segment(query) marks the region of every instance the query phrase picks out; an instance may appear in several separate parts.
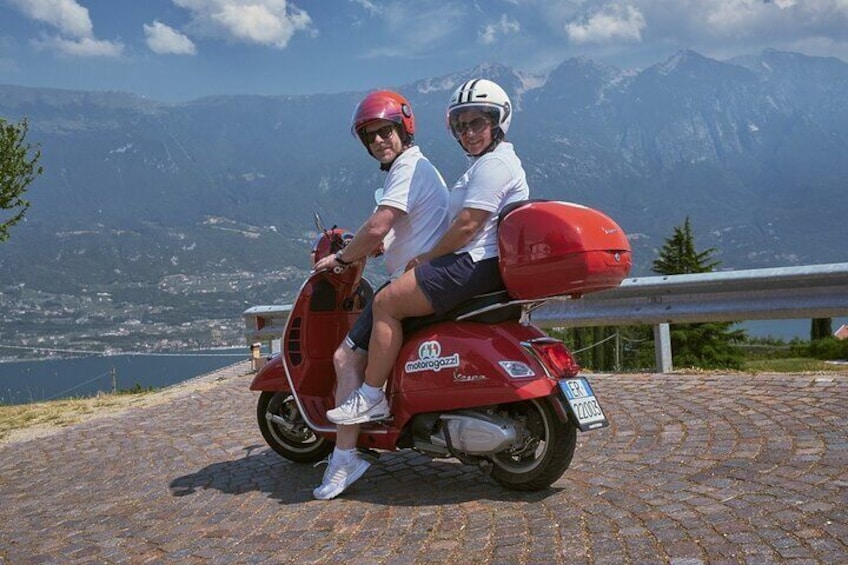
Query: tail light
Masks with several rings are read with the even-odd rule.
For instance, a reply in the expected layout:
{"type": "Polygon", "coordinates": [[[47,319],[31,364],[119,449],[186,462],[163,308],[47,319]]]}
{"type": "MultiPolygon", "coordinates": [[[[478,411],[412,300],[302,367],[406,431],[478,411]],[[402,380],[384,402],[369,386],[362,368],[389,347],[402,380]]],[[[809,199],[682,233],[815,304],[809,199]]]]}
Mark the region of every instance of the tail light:
{"type": "Polygon", "coordinates": [[[570,378],[576,376],[581,369],[571,354],[562,342],[551,338],[543,338],[525,343],[549,373],[550,376],[556,378],[570,378]]]}

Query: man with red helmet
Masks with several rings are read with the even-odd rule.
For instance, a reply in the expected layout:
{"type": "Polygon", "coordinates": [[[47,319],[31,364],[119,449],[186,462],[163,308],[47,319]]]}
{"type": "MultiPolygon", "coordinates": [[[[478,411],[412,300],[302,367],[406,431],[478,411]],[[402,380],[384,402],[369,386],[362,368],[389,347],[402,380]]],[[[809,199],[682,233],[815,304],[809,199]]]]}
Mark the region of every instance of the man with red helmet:
{"type": "MultiPolygon", "coordinates": [[[[316,263],[315,270],[344,266],[370,255],[382,242],[386,268],[392,280],[400,276],[411,259],[430,249],[447,229],[448,192],[442,176],[414,144],[415,120],[410,104],[404,97],[394,91],[380,90],[369,94],[357,105],[352,118],[351,133],[362,142],[369,154],[380,162],[380,167],[387,175],[375,211],[360,227],[349,244],[336,254],[325,257],[316,263]]],[[[372,305],[370,301],[332,357],[337,377],[336,402],[341,405],[363,382],[373,318],[372,305]]],[[[369,463],[360,457],[356,448],[359,424],[338,425],[335,450],[328,459],[328,466],[321,484],[312,492],[316,499],[330,499],[339,495],[368,469],[369,463]]],[[[389,409],[385,399],[369,408],[375,419],[387,416],[389,409]]]]}

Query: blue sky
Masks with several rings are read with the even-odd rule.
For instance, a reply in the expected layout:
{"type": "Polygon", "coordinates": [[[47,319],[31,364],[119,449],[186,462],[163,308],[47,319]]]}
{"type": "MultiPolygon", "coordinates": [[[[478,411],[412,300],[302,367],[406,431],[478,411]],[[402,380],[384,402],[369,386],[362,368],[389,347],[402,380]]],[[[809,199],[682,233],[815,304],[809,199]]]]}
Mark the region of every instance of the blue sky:
{"type": "Polygon", "coordinates": [[[580,56],[624,68],[640,68],[663,60],[681,49],[691,49],[719,60],[772,48],[822,56],[834,56],[848,62],[848,0],[474,0],[0,0],[0,84],[91,90],[122,90],[164,101],[183,101],[216,94],[293,94],[330,93],[399,86],[424,78],[433,78],[489,62],[501,63],[527,73],[545,73],[567,58],[580,56]]]}

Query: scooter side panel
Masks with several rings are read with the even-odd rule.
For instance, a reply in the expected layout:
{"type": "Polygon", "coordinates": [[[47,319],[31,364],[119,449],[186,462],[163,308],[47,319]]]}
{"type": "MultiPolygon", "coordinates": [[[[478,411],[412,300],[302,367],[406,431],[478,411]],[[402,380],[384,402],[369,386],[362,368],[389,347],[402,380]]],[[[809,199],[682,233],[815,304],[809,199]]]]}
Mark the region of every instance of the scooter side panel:
{"type": "Polygon", "coordinates": [[[359,310],[346,310],[340,307],[346,296],[344,290],[335,287],[327,281],[322,273],[313,275],[304,285],[291,311],[281,341],[282,357],[296,390],[303,395],[332,396],[335,385],[335,375],[332,358],[334,352],[359,314],[359,310]]]}
{"type": "Polygon", "coordinates": [[[251,385],[251,390],[291,391],[287,373],[299,394],[305,396],[334,397],[335,375],[332,358],[334,352],[360,313],[358,309],[340,307],[346,298],[349,284],[336,277],[330,282],[326,273],[314,273],[303,285],[290,313],[281,338],[281,353],[274,356],[256,376],[251,385]]]}
{"type": "Polygon", "coordinates": [[[406,340],[399,356],[390,390],[392,410],[398,424],[417,413],[452,410],[503,403],[548,396],[556,385],[534,358],[519,344],[523,341],[545,336],[538,328],[513,322],[502,324],[487,324],[471,322],[453,322],[433,325],[418,331],[406,340]],[[526,370],[508,372],[502,362],[513,368],[524,366],[526,370]]]}

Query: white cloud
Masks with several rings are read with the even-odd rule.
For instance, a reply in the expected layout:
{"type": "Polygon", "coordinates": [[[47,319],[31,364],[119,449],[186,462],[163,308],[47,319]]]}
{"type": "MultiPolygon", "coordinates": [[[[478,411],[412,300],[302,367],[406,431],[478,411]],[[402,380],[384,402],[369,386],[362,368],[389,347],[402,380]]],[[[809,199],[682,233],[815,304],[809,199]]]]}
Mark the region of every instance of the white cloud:
{"type": "Polygon", "coordinates": [[[119,43],[91,38],[71,39],[67,39],[60,37],[45,37],[33,42],[38,48],[48,49],[59,52],[65,55],[77,57],[117,57],[121,55],[123,50],[123,45],[119,43]]]}
{"type": "Polygon", "coordinates": [[[790,33],[803,33],[817,30],[828,34],[835,32],[844,36],[844,27],[848,22],[848,0],[806,0],[802,2],[795,0],[721,0],[713,3],[691,4],[697,14],[701,15],[708,25],[708,29],[718,35],[750,36],[768,32],[778,26],[783,28],[790,33]]]}
{"type": "Polygon", "coordinates": [[[80,5],[74,0],[8,0],[22,13],[32,19],[46,24],[56,29],[58,36],[44,36],[34,42],[37,47],[54,50],[66,55],[84,57],[94,56],[115,57],[122,53],[123,47],[122,43],[96,39],[93,32],[93,26],[88,9],[80,5]]]}
{"type": "Polygon", "coordinates": [[[496,24],[492,24],[485,26],[478,36],[482,44],[492,44],[496,42],[499,35],[516,34],[520,32],[521,27],[518,21],[512,18],[509,18],[506,14],[502,14],[500,19],[496,24]]]}
{"type": "Polygon", "coordinates": [[[462,27],[469,9],[460,2],[421,1],[416,3],[415,8],[411,9],[407,2],[396,2],[384,7],[382,15],[389,31],[394,37],[398,38],[394,43],[396,48],[408,54],[429,51],[434,44],[438,44],[462,27]]]}
{"type": "Polygon", "coordinates": [[[166,54],[193,55],[197,53],[194,43],[186,36],[175,30],[169,26],[158,21],[154,21],[151,25],[144,24],[143,28],[148,47],[157,54],[166,54]]]}
{"type": "Polygon", "coordinates": [[[631,5],[635,6],[644,16],[652,30],[657,32],[657,36],[689,37],[711,36],[718,37],[778,37],[796,37],[817,33],[831,37],[845,36],[845,27],[848,22],[848,0],[630,0],[631,5]]]}
{"type": "Polygon", "coordinates": [[[567,34],[572,42],[580,44],[585,43],[608,43],[624,41],[629,42],[636,42],[641,41],[641,34],[646,26],[646,19],[639,10],[631,5],[623,6],[612,4],[604,7],[580,22],[572,22],[567,24],[565,28],[567,34]]]}
{"type": "Polygon", "coordinates": [[[382,8],[370,0],[348,0],[351,2],[359,5],[370,14],[373,16],[380,15],[382,12],[382,8]]]}
{"type": "Polygon", "coordinates": [[[45,23],[57,29],[62,35],[77,38],[89,38],[93,36],[93,26],[89,16],[88,9],[80,5],[74,0],[10,0],[11,4],[15,5],[20,11],[32,19],[45,23]]]}
{"type": "Polygon", "coordinates": [[[264,45],[282,49],[286,47],[290,39],[296,32],[309,30],[312,22],[309,14],[285,0],[173,0],[174,4],[189,11],[193,19],[188,27],[198,34],[246,43],[264,45]]]}

